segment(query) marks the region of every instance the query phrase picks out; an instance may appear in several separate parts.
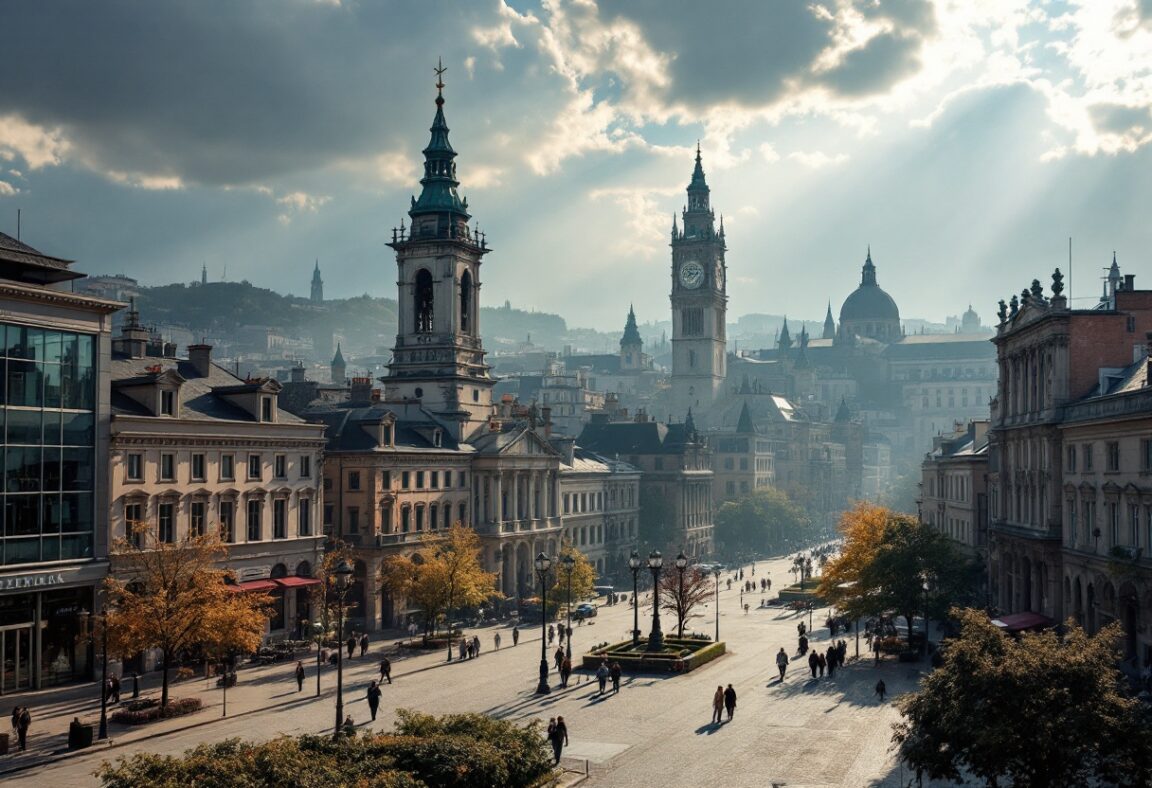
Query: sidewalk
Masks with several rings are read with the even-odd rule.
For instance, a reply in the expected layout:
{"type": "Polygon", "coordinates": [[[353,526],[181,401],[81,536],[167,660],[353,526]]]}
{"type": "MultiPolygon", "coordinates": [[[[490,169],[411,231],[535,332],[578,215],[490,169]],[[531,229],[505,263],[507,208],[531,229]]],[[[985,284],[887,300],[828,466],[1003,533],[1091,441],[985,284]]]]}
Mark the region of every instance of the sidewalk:
{"type": "MultiPolygon", "coordinates": [[[[9,755],[0,757],[0,778],[74,756],[87,755],[212,724],[223,716],[224,692],[216,684],[216,678],[199,677],[179,682],[170,681],[169,698],[200,697],[204,708],[189,715],[137,725],[128,725],[111,722],[112,712],[119,706],[108,704],[108,740],[94,741],[92,747],[71,751],[67,746],[69,724],[77,717],[98,731],[100,700],[98,682],[10,694],[0,699],[5,718],[17,704],[28,706],[32,716],[26,752],[18,752],[14,731],[10,737],[9,755]]],[[[227,690],[227,718],[234,718],[292,706],[306,707],[313,703],[330,704],[335,691],[337,669],[326,664],[321,668],[321,696],[316,695],[317,671],[315,649],[303,661],[307,674],[302,691],[297,692],[294,661],[239,667],[237,684],[227,690]]],[[[445,661],[445,650],[428,651],[401,649],[399,643],[409,638],[398,630],[376,633],[367,654],[360,658],[358,646],[352,659],[344,658],[344,692],[347,703],[350,690],[359,692],[364,684],[379,677],[379,660],[386,655],[392,660],[392,679],[456,664],[445,661]]],[[[140,698],[161,696],[162,674],[156,670],[140,677],[140,698]]],[[[510,645],[512,636],[501,627],[486,627],[470,631],[491,643],[490,634],[500,630],[502,638],[510,645]]],[[[132,701],[132,679],[122,678],[121,703],[132,701]]],[[[534,640],[522,632],[521,643],[534,640]]],[[[324,705],[326,726],[330,705],[324,705]]]]}

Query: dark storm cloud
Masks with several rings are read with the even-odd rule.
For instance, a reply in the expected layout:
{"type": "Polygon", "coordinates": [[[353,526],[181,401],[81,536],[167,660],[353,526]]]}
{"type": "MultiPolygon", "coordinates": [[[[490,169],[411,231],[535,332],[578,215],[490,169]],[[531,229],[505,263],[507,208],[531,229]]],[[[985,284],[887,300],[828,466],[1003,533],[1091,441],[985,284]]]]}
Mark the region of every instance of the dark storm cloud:
{"type": "Polygon", "coordinates": [[[411,75],[434,55],[419,47],[463,37],[471,5],[449,13],[428,14],[426,4],[414,2],[356,3],[341,7],[301,0],[269,2],[138,2],[134,0],[6,1],[0,9],[6,67],[0,69],[0,114],[17,114],[43,127],[61,127],[86,162],[97,169],[176,176],[188,181],[214,185],[251,183],[367,152],[386,144],[394,105],[412,106],[416,90],[428,91],[428,85],[414,86],[411,75]]]}
{"type": "Polygon", "coordinates": [[[923,38],[937,30],[932,5],[924,0],[896,0],[880,3],[864,0],[855,7],[868,20],[888,23],[894,31],[877,35],[863,47],[848,54],[842,66],[814,76],[811,69],[817,57],[833,44],[834,21],[816,13],[811,3],[798,1],[730,0],[703,10],[698,3],[670,3],[665,0],[600,0],[602,18],[624,17],[639,25],[651,47],[672,57],[669,99],[697,107],[733,102],[748,106],[760,106],[774,102],[799,85],[826,84],[835,91],[853,96],[881,92],[915,71],[923,38]]]}

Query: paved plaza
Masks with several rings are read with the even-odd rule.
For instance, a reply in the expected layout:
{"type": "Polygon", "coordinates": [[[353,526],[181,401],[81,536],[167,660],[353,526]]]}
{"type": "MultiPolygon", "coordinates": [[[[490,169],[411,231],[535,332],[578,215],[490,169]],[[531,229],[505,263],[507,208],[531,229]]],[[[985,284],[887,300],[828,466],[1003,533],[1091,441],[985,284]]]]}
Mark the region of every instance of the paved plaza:
{"type": "MultiPolygon", "coordinates": [[[[371,724],[364,694],[369,681],[377,677],[379,656],[396,641],[376,639],[367,656],[345,663],[345,709],[357,722],[383,731],[391,727],[396,706],[434,713],[481,712],[521,722],[563,714],[572,739],[564,763],[571,781],[587,771],[586,786],[698,786],[721,780],[725,787],[843,788],[908,784],[888,749],[892,723],[898,719],[890,698],[914,686],[918,668],[888,658],[875,668],[861,639],[861,660],[854,661],[855,642],[849,635],[849,664],[832,679],[810,680],[806,662],[792,662],[783,683],[778,682],[774,656],[780,646],[796,656],[798,614],[778,608],[759,608],[760,592],[744,596],[751,609],[745,614],[736,583],[719,594],[721,638],[728,643],[728,654],[684,677],[625,676],[619,695],[597,696],[595,679],[576,673],[567,689],[559,689],[555,672],[550,696],[535,696],[540,650],[539,627],[524,630],[519,645],[513,648],[510,628],[477,628],[483,646],[479,659],[445,664],[445,653],[393,656],[393,686],[384,685],[380,717],[371,724]],[[711,697],[717,685],[732,683],[739,697],[733,722],[711,725],[711,697]],[[881,705],[872,690],[880,677],[890,690],[889,701],[881,705]],[[493,651],[493,634],[501,632],[502,649],[493,651]]],[[[67,724],[75,715],[95,722],[97,707],[93,685],[5,697],[6,708],[27,702],[34,717],[29,752],[0,758],[0,780],[18,776],[32,784],[60,787],[97,785],[92,773],[102,760],[139,751],[179,752],[201,743],[232,737],[259,738],[330,730],[334,722],[335,668],[323,669],[321,697],[316,698],[315,661],[310,662],[304,692],[297,692],[291,663],[241,670],[238,686],[228,690],[228,717],[222,718],[222,692],[203,679],[174,686],[173,696],[200,695],[206,708],[197,714],[135,729],[111,725],[111,744],[64,755],[67,724]]],[[[574,630],[574,655],[595,644],[626,638],[633,622],[630,604],[601,607],[599,616],[574,630]]],[[[759,580],[767,570],[776,588],[792,581],[785,558],[757,564],[755,578],[746,566],[745,578],[759,580]]],[[[713,633],[715,609],[711,603],[690,619],[691,630],[713,633]]],[[[816,610],[811,645],[826,650],[830,635],[822,624],[827,611],[816,610]]],[[[641,606],[641,630],[649,630],[652,610],[641,606]]],[[[674,629],[667,616],[662,616],[665,632],[674,629]]],[[[154,691],[154,676],[145,691],[154,691]]]]}

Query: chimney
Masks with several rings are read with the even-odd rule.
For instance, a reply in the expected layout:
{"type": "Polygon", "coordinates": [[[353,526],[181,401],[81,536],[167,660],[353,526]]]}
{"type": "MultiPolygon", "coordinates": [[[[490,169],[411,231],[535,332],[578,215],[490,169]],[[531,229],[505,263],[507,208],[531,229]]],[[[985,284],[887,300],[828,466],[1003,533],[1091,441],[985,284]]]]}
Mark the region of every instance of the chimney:
{"type": "Polygon", "coordinates": [[[191,365],[195,370],[198,377],[209,377],[211,368],[211,356],[212,346],[204,343],[187,346],[188,358],[191,365]]]}
{"type": "Polygon", "coordinates": [[[301,364],[297,365],[292,367],[290,371],[290,382],[295,383],[305,383],[305,367],[301,364]]]}
{"type": "Polygon", "coordinates": [[[350,401],[354,403],[371,402],[372,388],[372,379],[369,377],[353,377],[351,380],[350,401]]]}
{"type": "Polygon", "coordinates": [[[1124,282],[1123,289],[1126,291],[1131,291],[1135,290],[1134,283],[1135,274],[1124,274],[1124,282]]]}

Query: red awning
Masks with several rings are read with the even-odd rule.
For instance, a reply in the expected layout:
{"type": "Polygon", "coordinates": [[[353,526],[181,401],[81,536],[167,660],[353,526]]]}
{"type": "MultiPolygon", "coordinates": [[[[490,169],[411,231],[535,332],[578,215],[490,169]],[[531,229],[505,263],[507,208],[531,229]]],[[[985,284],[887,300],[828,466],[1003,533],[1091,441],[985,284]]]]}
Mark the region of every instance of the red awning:
{"type": "Polygon", "coordinates": [[[1044,615],[1032,612],[1023,612],[1002,616],[991,621],[994,625],[1009,632],[1015,632],[1033,629],[1050,627],[1055,624],[1054,620],[1044,615]]]}
{"type": "Polygon", "coordinates": [[[263,591],[272,591],[281,588],[275,582],[268,580],[254,580],[226,586],[231,590],[238,592],[263,591]]]}
{"type": "Polygon", "coordinates": [[[285,588],[310,586],[314,585],[318,585],[322,582],[316,578],[312,578],[293,576],[278,578],[273,581],[280,586],[285,588]]]}

